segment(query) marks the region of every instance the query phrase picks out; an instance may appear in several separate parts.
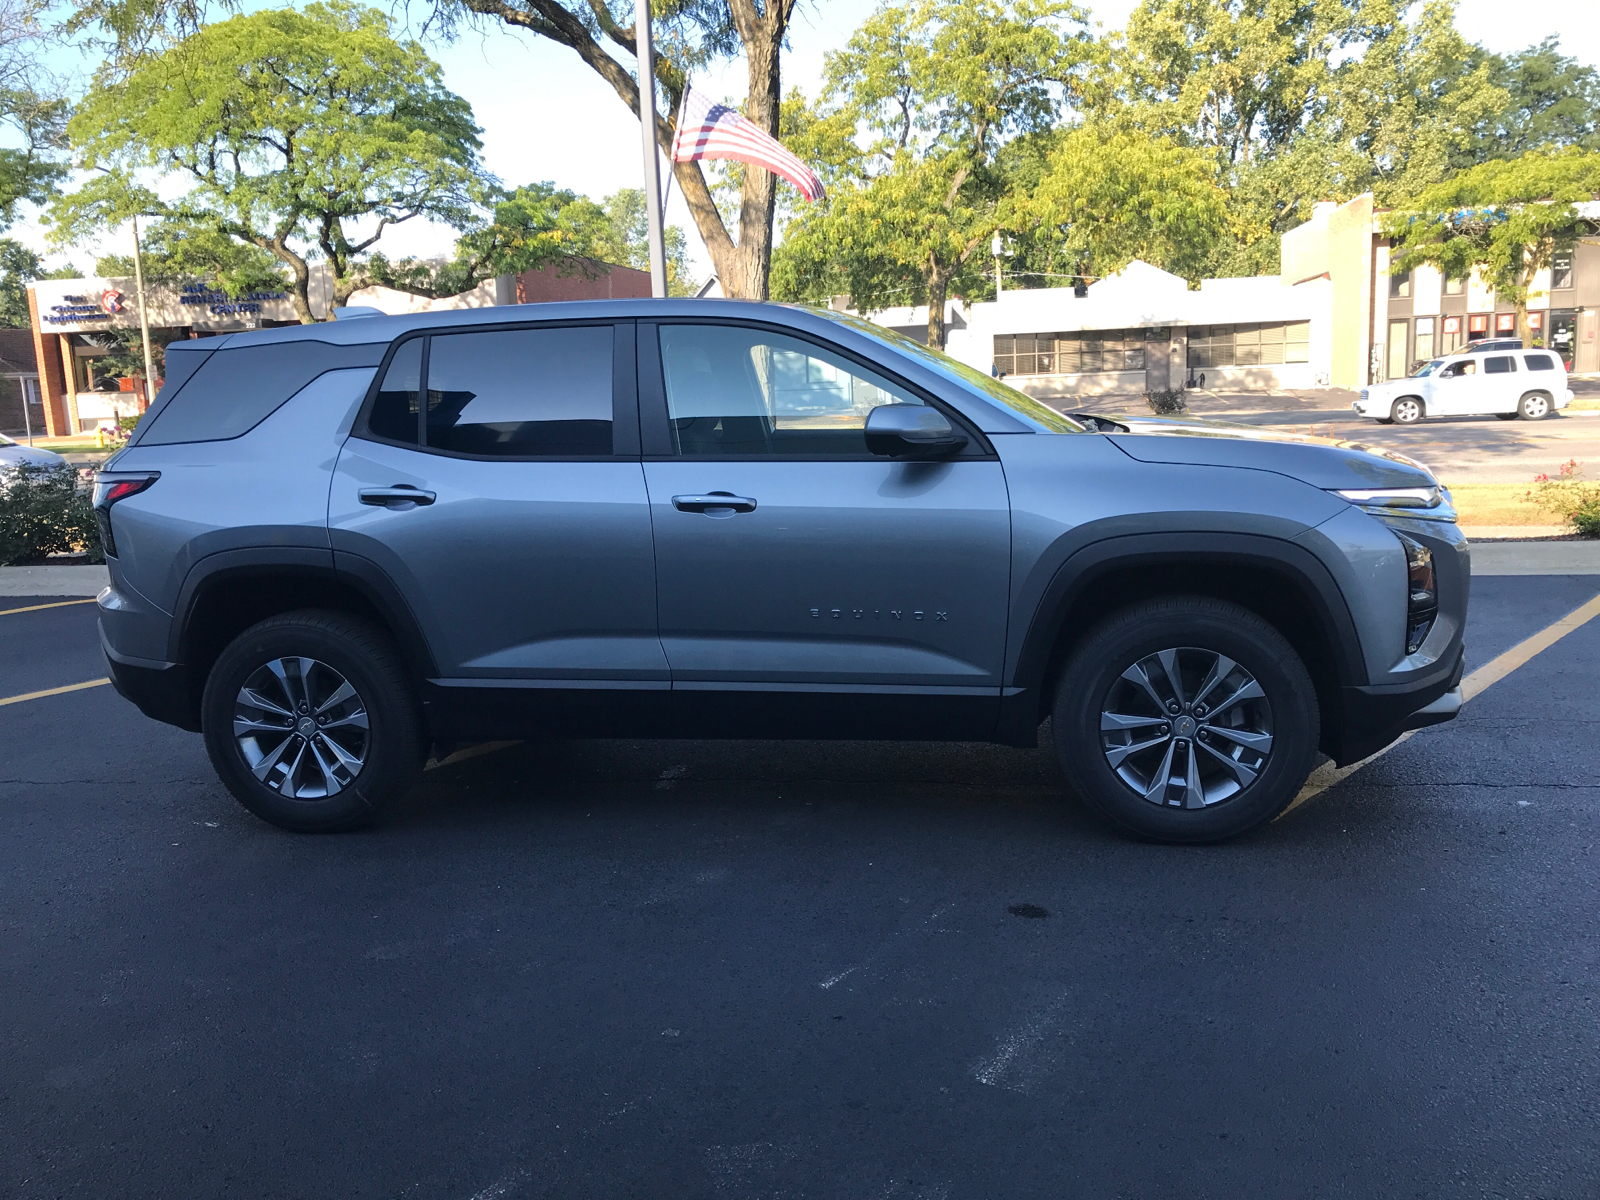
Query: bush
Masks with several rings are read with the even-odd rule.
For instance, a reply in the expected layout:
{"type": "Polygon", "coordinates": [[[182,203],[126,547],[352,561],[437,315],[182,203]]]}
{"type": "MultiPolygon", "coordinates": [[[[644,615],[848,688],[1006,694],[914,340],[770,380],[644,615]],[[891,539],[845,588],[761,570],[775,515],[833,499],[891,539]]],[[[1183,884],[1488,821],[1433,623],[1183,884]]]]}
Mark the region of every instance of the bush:
{"type": "Polygon", "coordinates": [[[1600,482],[1582,480],[1583,468],[1573,459],[1561,465],[1555,478],[1542,473],[1534,477],[1534,486],[1526,496],[1530,502],[1561,517],[1572,525],[1580,536],[1587,538],[1600,538],[1600,482]]]}
{"type": "Polygon", "coordinates": [[[92,483],[87,485],[76,468],[70,466],[44,467],[21,463],[0,476],[0,566],[42,563],[50,554],[85,553],[91,562],[105,561],[99,531],[92,508],[92,483]]]}
{"type": "Polygon", "coordinates": [[[1188,412],[1185,396],[1182,388],[1157,390],[1145,393],[1145,397],[1153,413],[1160,415],[1180,415],[1188,412]]]}

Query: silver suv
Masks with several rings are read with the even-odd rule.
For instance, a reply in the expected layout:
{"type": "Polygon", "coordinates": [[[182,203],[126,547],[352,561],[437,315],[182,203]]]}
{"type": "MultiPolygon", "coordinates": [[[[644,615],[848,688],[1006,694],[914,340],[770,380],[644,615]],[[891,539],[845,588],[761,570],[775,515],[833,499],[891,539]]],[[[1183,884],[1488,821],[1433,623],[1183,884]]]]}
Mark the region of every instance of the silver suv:
{"type": "Polygon", "coordinates": [[[1071,791],[1105,818],[1142,837],[1182,843],[1226,839],[1270,820],[1294,798],[1320,751],[1345,764],[1458,710],[1469,556],[1447,495],[1422,466],[1394,454],[1219,425],[1064,417],[981,373],[876,326],[840,314],[772,305],[697,300],[596,302],[354,319],[175,343],[167,349],[167,384],[130,443],[101,472],[96,498],[113,584],[99,598],[102,641],[116,688],[149,716],[202,734],[218,774],[249,811],[290,830],[341,830],[378,816],[409,788],[427,757],[466,741],[521,736],[981,740],[1031,747],[1046,717],[1071,791]]]}

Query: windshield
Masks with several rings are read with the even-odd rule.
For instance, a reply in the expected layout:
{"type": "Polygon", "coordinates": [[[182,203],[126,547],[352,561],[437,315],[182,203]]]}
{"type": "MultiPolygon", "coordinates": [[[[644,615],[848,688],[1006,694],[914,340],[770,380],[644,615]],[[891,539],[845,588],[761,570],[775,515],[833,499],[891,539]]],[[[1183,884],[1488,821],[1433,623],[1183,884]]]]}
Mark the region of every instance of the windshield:
{"type": "Polygon", "coordinates": [[[1414,371],[1412,377],[1417,378],[1425,377],[1434,374],[1443,364],[1443,360],[1432,360],[1421,365],[1418,369],[1414,371]]]}
{"type": "Polygon", "coordinates": [[[817,310],[822,314],[917,358],[926,366],[976,391],[1010,411],[1039,432],[1066,433],[1089,432],[1085,426],[994,378],[941,352],[934,350],[899,333],[856,316],[831,310],[817,310]]]}

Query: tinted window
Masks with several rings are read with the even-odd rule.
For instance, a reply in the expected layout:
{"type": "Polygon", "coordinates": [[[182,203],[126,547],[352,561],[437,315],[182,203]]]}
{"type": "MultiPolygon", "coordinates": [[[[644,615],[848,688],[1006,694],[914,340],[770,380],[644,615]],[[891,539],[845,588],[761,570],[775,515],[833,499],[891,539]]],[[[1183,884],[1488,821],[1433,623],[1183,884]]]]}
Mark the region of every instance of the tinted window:
{"type": "Polygon", "coordinates": [[[419,437],[419,422],[418,418],[422,354],[425,338],[414,338],[401,344],[390,361],[368,421],[369,430],[375,435],[392,440],[416,444],[419,437]]]}
{"type": "Polygon", "coordinates": [[[154,417],[148,430],[138,439],[141,446],[230,439],[249,431],[314,379],[329,370],[376,365],[386,347],[380,344],[339,346],[310,341],[289,341],[280,343],[219,350],[211,354],[154,417]]]}
{"type": "Polygon", "coordinates": [[[863,434],[867,414],[877,405],[923,403],[897,390],[884,379],[820,347],[779,334],[730,326],[662,325],[660,335],[669,413],[677,453],[688,456],[737,457],[786,456],[817,457],[870,457],[863,434]]]}
{"type": "Polygon", "coordinates": [[[435,335],[430,338],[427,372],[426,444],[431,448],[478,455],[520,457],[559,456],[609,456],[612,452],[613,333],[610,326],[595,326],[435,335]]]}
{"type": "Polygon", "coordinates": [[[1515,372],[1515,361],[1510,355],[1484,358],[1484,371],[1490,374],[1515,372]]]}
{"type": "Polygon", "coordinates": [[[1524,361],[1527,369],[1533,371],[1555,370],[1555,364],[1553,356],[1541,354],[1531,354],[1524,357],[1524,361]]]}

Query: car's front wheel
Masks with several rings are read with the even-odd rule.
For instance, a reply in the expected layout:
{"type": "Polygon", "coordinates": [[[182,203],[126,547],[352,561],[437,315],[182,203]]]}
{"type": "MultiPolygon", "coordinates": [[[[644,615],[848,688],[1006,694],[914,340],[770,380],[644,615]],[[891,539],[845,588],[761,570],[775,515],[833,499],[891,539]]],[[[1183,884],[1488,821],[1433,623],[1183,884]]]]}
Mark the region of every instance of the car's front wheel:
{"type": "Polygon", "coordinates": [[[411,787],[422,764],[425,747],[421,711],[394,645],[378,627],[338,612],[299,611],[269,618],[246,630],[224,649],[209,672],[202,700],[202,727],[209,756],[221,779],[245,808],[264,820],[295,832],[348,830],[376,819],[411,787]]]}
{"type": "Polygon", "coordinates": [[[1532,420],[1540,420],[1548,416],[1551,411],[1551,403],[1549,397],[1542,393],[1530,392],[1521,397],[1518,407],[1518,413],[1523,419],[1532,420]]]}
{"type": "Polygon", "coordinates": [[[1072,652],[1060,677],[1052,713],[1053,737],[1068,782],[1087,806],[1125,831],[1154,840],[1178,843],[1212,842],[1242,834],[1274,818],[1291,802],[1311,771],[1319,739],[1319,711],[1314,685],[1295,650],[1273,626],[1239,605],[1204,597],[1180,597],[1142,603],[1114,615],[1092,629],[1072,652]]]}
{"type": "Polygon", "coordinates": [[[1391,408],[1391,420],[1395,423],[1407,425],[1420,421],[1425,414],[1424,406],[1421,400],[1413,397],[1402,397],[1394,402],[1391,408]]]}

